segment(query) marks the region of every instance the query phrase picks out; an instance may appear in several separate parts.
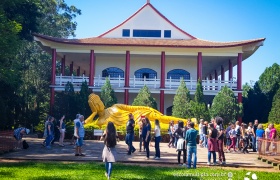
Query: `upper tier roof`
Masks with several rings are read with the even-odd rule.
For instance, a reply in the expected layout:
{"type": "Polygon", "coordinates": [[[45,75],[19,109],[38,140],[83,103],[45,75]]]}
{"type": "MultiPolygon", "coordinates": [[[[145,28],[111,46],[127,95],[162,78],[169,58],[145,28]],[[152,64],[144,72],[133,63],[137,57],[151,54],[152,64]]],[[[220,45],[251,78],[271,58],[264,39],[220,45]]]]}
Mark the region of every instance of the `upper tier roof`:
{"type": "Polygon", "coordinates": [[[117,26],[106,32],[97,37],[78,39],[66,39],[53,37],[34,33],[35,40],[40,41],[47,41],[55,43],[59,43],[71,45],[94,46],[127,46],[150,47],[165,47],[198,48],[221,48],[241,46],[253,44],[257,46],[261,46],[265,38],[238,41],[228,42],[218,42],[202,40],[195,37],[191,35],[179,28],[170,21],[148,2],[131,16],[123,22],[117,26]],[[162,38],[164,37],[153,38],[122,37],[122,29],[128,29],[132,31],[136,29],[149,30],[155,30],[157,29],[162,31],[166,30],[170,30],[172,34],[170,38],[162,38]]]}
{"type": "Polygon", "coordinates": [[[247,45],[249,44],[261,42],[265,40],[265,38],[263,38],[248,40],[229,42],[219,42],[209,41],[198,39],[185,40],[183,39],[154,39],[132,38],[104,38],[98,37],[79,39],[69,39],[57,38],[49,36],[37,34],[34,34],[34,36],[40,38],[54,42],[58,43],[78,45],[84,45],[113,46],[142,46],[165,47],[177,47],[200,48],[218,48],[231,47],[247,45]]]}

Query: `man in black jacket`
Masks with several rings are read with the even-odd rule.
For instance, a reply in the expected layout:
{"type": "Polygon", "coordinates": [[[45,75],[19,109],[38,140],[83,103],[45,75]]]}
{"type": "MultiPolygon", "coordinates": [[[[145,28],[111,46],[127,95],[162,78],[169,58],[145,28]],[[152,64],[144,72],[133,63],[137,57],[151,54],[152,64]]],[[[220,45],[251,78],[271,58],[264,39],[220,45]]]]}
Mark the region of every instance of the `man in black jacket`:
{"type": "Polygon", "coordinates": [[[136,150],[133,145],[132,143],[134,139],[134,131],[135,123],[133,115],[130,112],[129,117],[129,119],[126,126],[126,143],[128,146],[129,147],[127,155],[131,155],[132,152],[133,154],[136,150]]]}

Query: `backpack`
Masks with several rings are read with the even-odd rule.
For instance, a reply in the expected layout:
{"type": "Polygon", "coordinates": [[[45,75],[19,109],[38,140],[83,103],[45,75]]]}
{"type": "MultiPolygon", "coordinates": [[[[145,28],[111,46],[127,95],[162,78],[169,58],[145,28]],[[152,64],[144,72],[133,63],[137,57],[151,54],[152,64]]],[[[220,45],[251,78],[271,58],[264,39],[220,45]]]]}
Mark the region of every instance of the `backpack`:
{"type": "Polygon", "coordinates": [[[28,149],[29,147],[28,142],[27,144],[26,140],[23,140],[22,145],[23,145],[23,149],[28,149]]]}
{"type": "Polygon", "coordinates": [[[238,128],[237,129],[236,135],[239,136],[241,135],[241,132],[240,127],[238,128]]]}

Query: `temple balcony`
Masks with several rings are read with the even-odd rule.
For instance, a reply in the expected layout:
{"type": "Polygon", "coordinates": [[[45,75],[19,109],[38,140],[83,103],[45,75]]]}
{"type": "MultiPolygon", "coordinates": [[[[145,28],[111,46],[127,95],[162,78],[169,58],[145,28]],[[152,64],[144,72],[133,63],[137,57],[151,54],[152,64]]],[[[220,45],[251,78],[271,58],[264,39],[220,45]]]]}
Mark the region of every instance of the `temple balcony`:
{"type": "MultiPolygon", "coordinates": [[[[115,78],[110,78],[109,76],[110,83],[113,88],[115,92],[122,92],[126,89],[129,89],[129,92],[133,93],[138,93],[141,88],[145,85],[149,87],[151,93],[158,93],[162,90],[164,90],[166,94],[176,94],[177,89],[180,84],[180,79],[165,79],[165,88],[160,88],[160,79],[156,78],[141,78],[131,77],[129,83],[131,87],[124,87],[125,83],[125,79],[121,77],[115,78]]],[[[202,80],[203,91],[204,95],[216,95],[220,91],[222,87],[227,86],[234,91],[234,94],[237,95],[237,93],[243,91],[237,91],[237,82],[235,81],[208,80],[202,80]]],[[[54,87],[56,91],[65,91],[65,86],[68,81],[72,83],[75,91],[80,91],[82,83],[86,81],[88,85],[89,77],[85,76],[64,76],[60,75],[55,77],[55,85],[50,85],[50,87],[54,87]]],[[[94,85],[88,87],[95,92],[101,92],[101,87],[105,84],[106,78],[99,76],[94,78],[94,85]]],[[[193,80],[192,78],[189,80],[185,80],[186,85],[190,92],[190,94],[195,94],[196,88],[197,80],[193,80]]]]}

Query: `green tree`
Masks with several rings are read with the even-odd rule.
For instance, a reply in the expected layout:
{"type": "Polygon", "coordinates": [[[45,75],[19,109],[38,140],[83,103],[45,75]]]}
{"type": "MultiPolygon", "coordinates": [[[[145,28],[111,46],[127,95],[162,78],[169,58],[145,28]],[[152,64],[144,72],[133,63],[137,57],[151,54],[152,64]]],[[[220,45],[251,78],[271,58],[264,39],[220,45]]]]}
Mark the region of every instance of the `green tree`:
{"type": "Polygon", "coordinates": [[[78,108],[77,106],[78,112],[86,117],[88,117],[89,116],[91,112],[90,108],[88,104],[88,97],[90,94],[90,92],[86,81],[82,83],[80,92],[76,94],[78,103],[78,108]]]}
{"type": "Polygon", "coordinates": [[[272,107],[270,113],[269,111],[268,121],[274,123],[279,124],[280,122],[280,110],[279,112],[280,106],[280,88],[279,88],[273,98],[272,107]]]}
{"type": "Polygon", "coordinates": [[[264,123],[268,121],[268,114],[271,108],[271,104],[269,101],[268,95],[262,92],[259,86],[259,84],[260,83],[256,82],[253,88],[243,89],[243,108],[244,110],[243,121],[247,123],[249,122],[253,122],[256,119],[258,119],[260,123],[264,123]]]}
{"type": "Polygon", "coordinates": [[[118,102],[114,91],[110,83],[110,81],[108,77],[106,77],[106,80],[104,85],[102,86],[101,91],[101,95],[100,97],[102,101],[104,104],[105,108],[106,108],[110,107],[118,102]]]}
{"type": "Polygon", "coordinates": [[[1,104],[5,104],[5,108],[1,112],[1,120],[0,127],[10,127],[14,124],[19,124],[27,126],[39,122],[39,120],[44,119],[49,108],[49,87],[51,67],[51,56],[43,51],[36,42],[32,42],[32,32],[59,37],[67,38],[69,36],[75,36],[74,32],[77,24],[74,19],[77,15],[82,14],[80,10],[73,6],[69,6],[62,0],[2,0],[0,3],[0,78],[0,98],[1,104]]]}
{"type": "Polygon", "coordinates": [[[132,104],[134,106],[146,106],[151,107],[155,109],[157,109],[157,104],[155,98],[154,99],[151,95],[151,93],[149,89],[145,84],[144,87],[140,89],[139,93],[138,94],[134,100],[132,104]]]}
{"type": "Polygon", "coordinates": [[[236,98],[234,95],[233,91],[226,86],[224,87],[223,87],[219,93],[214,97],[211,109],[210,108],[210,113],[212,117],[220,116],[221,117],[224,119],[224,123],[227,124],[237,119],[237,117],[240,113],[240,109],[238,108],[242,107],[238,105],[236,98]]]}
{"type": "Polygon", "coordinates": [[[198,80],[195,94],[194,98],[195,99],[190,101],[191,116],[196,118],[198,120],[202,118],[202,119],[210,121],[210,115],[206,105],[203,99],[203,91],[202,84],[201,80],[198,80]]]}
{"type": "Polygon", "coordinates": [[[272,91],[275,92],[279,89],[280,83],[280,66],[276,63],[275,63],[270,67],[266,68],[264,72],[261,75],[258,82],[261,90],[263,91],[261,92],[268,93],[272,91]]]}
{"type": "Polygon", "coordinates": [[[183,118],[190,117],[190,93],[183,79],[180,80],[180,85],[178,88],[174,97],[172,112],[172,116],[178,117],[179,118],[183,118]]]}

